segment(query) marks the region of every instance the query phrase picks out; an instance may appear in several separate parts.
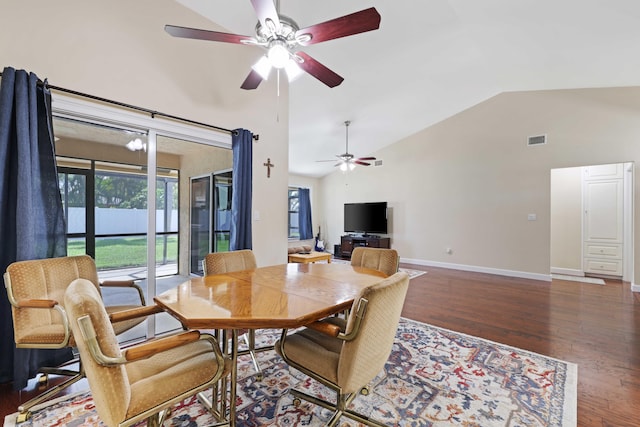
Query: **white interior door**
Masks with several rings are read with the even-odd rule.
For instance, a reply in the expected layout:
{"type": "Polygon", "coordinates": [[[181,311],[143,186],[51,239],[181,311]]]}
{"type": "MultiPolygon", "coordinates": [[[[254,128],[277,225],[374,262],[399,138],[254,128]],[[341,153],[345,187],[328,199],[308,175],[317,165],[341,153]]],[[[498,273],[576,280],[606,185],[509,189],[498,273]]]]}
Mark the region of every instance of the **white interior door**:
{"type": "Polygon", "coordinates": [[[624,207],[623,164],[618,164],[593,166],[584,168],[585,178],[583,182],[584,230],[584,263],[583,267],[585,272],[621,276],[623,263],[624,207]]]}

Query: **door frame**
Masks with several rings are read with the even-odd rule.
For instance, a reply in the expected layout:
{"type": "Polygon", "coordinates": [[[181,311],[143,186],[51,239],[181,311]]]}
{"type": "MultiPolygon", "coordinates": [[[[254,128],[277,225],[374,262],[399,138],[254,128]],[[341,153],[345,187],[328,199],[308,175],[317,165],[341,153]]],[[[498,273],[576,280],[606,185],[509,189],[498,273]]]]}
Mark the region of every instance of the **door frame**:
{"type": "MultiPolygon", "coordinates": [[[[622,277],[623,281],[630,282],[633,286],[634,274],[634,213],[635,209],[634,198],[634,182],[635,169],[634,162],[623,161],[625,162],[607,162],[606,164],[623,164],[623,251],[622,260],[623,264],[622,277]]],[[[555,274],[575,274],[579,273],[584,277],[584,246],[582,243],[584,240],[584,215],[580,215],[580,238],[581,242],[580,247],[580,271],[566,269],[550,266],[550,273],[555,274]]],[[[592,166],[595,164],[588,165],[552,168],[552,170],[558,169],[577,168],[581,168],[592,166]]],[[[581,193],[583,190],[583,186],[581,182],[581,193]]],[[[581,210],[584,214],[584,205],[581,210]]],[[[553,243],[553,237],[549,240],[553,243]]]]}
{"type": "Polygon", "coordinates": [[[633,196],[634,192],[634,180],[635,170],[633,162],[624,162],[623,165],[623,251],[623,281],[625,281],[633,283],[634,277],[634,200],[633,196]]]}

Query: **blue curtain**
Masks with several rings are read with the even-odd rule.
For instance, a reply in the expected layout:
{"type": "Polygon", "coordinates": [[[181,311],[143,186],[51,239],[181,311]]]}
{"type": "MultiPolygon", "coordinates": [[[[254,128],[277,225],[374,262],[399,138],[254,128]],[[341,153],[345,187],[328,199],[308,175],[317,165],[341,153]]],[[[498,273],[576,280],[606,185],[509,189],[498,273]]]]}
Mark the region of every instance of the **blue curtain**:
{"type": "Polygon", "coordinates": [[[252,249],[252,224],[251,220],[252,204],[252,146],[253,136],[250,131],[243,129],[235,129],[232,135],[232,153],[233,157],[232,184],[232,199],[230,239],[230,250],[252,249]]]}
{"type": "Polygon", "coordinates": [[[298,188],[299,202],[299,226],[300,240],[305,240],[313,238],[312,221],[310,198],[310,190],[306,188],[298,188]]]}
{"type": "MultiPolygon", "coordinates": [[[[53,142],[51,106],[51,97],[45,83],[40,82],[35,74],[7,67],[3,71],[0,87],[0,272],[4,273],[11,262],[22,260],[66,256],[66,241],[64,215],[58,183],[53,142]]],[[[11,312],[4,285],[0,287],[0,382],[5,383],[13,380],[13,387],[17,390],[25,387],[29,378],[33,377],[41,366],[56,366],[72,358],[71,349],[53,350],[15,349],[11,312]]]]}

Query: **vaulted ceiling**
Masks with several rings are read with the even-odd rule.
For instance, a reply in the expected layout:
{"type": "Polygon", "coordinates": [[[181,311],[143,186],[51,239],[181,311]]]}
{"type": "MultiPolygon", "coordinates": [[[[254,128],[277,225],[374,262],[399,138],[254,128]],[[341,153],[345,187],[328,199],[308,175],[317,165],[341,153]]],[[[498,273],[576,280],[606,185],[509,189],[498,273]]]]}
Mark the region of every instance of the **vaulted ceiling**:
{"type": "MultiPolygon", "coordinates": [[[[293,18],[301,28],[374,6],[382,17],[379,30],[317,44],[304,48],[305,52],[346,79],[341,85],[331,89],[307,74],[291,84],[289,92],[290,122],[289,168],[291,173],[313,176],[322,176],[333,171],[333,163],[315,161],[333,158],[345,150],[344,120],[351,120],[349,131],[349,151],[359,157],[371,155],[382,148],[502,92],[567,88],[633,86],[640,85],[640,2],[633,0],[442,0],[417,1],[377,0],[281,0],[279,12],[293,18]]],[[[253,36],[257,17],[249,0],[176,0],[181,4],[206,17],[229,32],[253,36]]],[[[234,49],[255,49],[257,61],[262,52],[260,48],[237,45],[234,49]]],[[[246,75],[240,75],[228,84],[240,87],[246,75]]],[[[190,26],[190,22],[166,22],[175,25],[190,26]]],[[[264,85],[256,91],[269,90],[264,85]]]]}

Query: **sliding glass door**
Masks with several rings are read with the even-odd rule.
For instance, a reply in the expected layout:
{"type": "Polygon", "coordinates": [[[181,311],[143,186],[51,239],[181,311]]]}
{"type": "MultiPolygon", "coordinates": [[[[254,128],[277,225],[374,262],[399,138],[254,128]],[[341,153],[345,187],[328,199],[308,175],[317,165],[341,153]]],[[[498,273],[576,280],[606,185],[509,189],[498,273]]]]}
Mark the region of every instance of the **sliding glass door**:
{"type": "MultiPolygon", "coordinates": [[[[131,115],[121,110],[91,105],[85,118],[85,105],[73,106],[71,101],[65,100],[63,114],[56,114],[56,103],[54,98],[54,131],[60,189],[67,218],[68,255],[88,254],[95,259],[100,279],[132,279],[143,288],[148,304],[158,294],[178,285],[191,276],[191,225],[207,226],[209,237],[213,231],[213,221],[200,224],[191,214],[190,186],[191,178],[231,168],[232,156],[228,134],[223,138],[211,130],[183,124],[177,125],[160,120],[131,115]],[[78,108],[77,116],[68,112],[78,108]],[[104,120],[96,112],[103,111],[104,120]]],[[[170,315],[153,316],[124,339],[132,339],[151,336],[181,327],[170,315]]],[[[116,304],[122,296],[105,292],[105,302],[116,304]]],[[[213,202],[211,182],[208,193],[210,209],[213,202]]],[[[223,227],[221,241],[225,240],[223,227]]]]}
{"type": "Polygon", "coordinates": [[[231,216],[232,173],[228,170],[190,178],[190,216],[191,220],[190,237],[190,274],[201,276],[204,274],[202,265],[205,255],[211,252],[223,252],[229,250],[231,216]]]}
{"type": "Polygon", "coordinates": [[[232,183],[232,171],[228,170],[213,173],[214,193],[214,236],[213,241],[214,245],[213,252],[224,252],[229,251],[230,241],[231,215],[232,183]]]}
{"type": "Polygon", "coordinates": [[[206,254],[212,251],[211,240],[212,208],[211,210],[211,175],[191,177],[190,220],[191,218],[190,237],[190,273],[196,275],[203,276],[203,267],[202,263],[206,254]]]}

